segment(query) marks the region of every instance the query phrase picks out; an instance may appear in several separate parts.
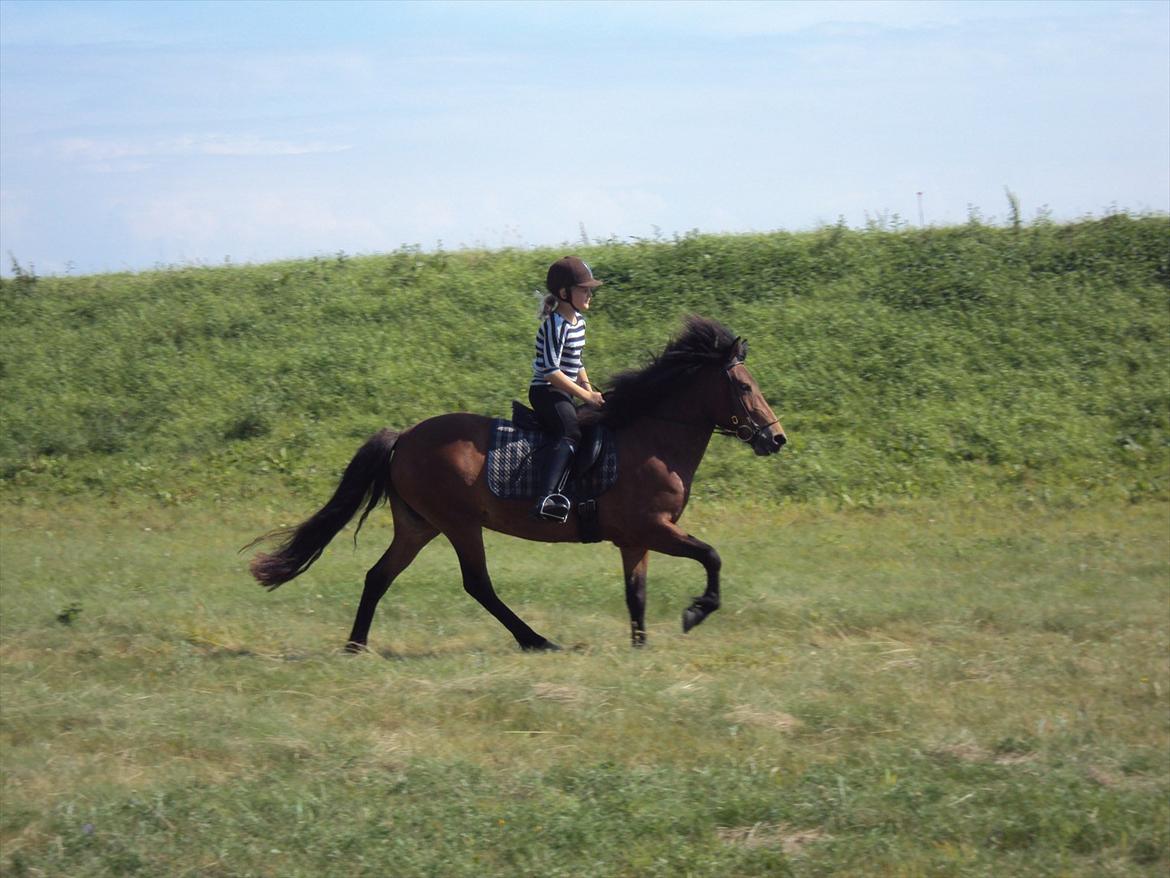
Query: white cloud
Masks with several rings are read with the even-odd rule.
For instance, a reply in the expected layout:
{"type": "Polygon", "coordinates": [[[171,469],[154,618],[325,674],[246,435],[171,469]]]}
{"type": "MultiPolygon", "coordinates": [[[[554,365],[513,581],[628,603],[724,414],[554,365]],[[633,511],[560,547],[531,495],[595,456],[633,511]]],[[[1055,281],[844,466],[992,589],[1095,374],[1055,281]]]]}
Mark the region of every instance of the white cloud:
{"type": "Polygon", "coordinates": [[[283,241],[294,250],[307,245],[325,247],[338,238],[367,237],[375,226],[370,220],[345,215],[333,205],[308,192],[292,193],[261,192],[244,194],[204,190],[153,196],[128,213],[130,231],[138,239],[155,243],[167,243],[201,252],[229,241],[234,242],[245,251],[278,249],[283,241]]]}
{"type": "Polygon", "coordinates": [[[273,157],[339,153],[351,149],[350,145],[313,141],[292,141],[253,135],[196,134],[148,140],[108,139],[85,137],[73,137],[60,140],[56,146],[59,155],[64,159],[87,162],[108,162],[127,159],[209,156],[240,157],[273,157]]]}
{"type": "MultiPolygon", "coordinates": [[[[579,16],[599,19],[600,25],[620,34],[624,31],[710,37],[743,38],[793,35],[811,32],[842,33],[864,29],[926,29],[989,21],[1011,21],[1125,14],[1118,3],[1017,0],[865,0],[691,0],[632,3],[620,0],[602,3],[559,4],[559,13],[570,20],[579,16]]],[[[529,3],[485,4],[498,7],[500,12],[526,15],[529,3]]]]}

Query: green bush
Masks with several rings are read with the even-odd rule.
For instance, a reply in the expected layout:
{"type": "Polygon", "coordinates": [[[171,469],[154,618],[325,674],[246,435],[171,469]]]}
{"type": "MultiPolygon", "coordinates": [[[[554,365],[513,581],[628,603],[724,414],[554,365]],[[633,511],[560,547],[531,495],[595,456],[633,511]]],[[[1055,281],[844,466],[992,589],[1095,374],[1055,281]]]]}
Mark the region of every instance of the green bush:
{"type": "MultiPolygon", "coordinates": [[[[727,236],[692,234],[671,239],[576,247],[605,281],[592,312],[587,362],[596,381],[639,364],[662,347],[687,312],[715,317],[751,340],[750,366],[790,434],[791,444],[777,461],[759,461],[733,442],[714,441],[695,488],[700,495],[870,503],[897,497],[1021,490],[1038,497],[1167,496],[1170,455],[1170,343],[1170,218],[1119,214],[1097,220],[1000,228],[973,221],[962,227],[925,229],[827,227],[812,232],[727,236]]],[[[276,477],[296,488],[325,489],[363,436],[384,424],[400,427],[451,409],[501,415],[525,392],[543,270],[561,250],[434,253],[407,247],[387,255],[67,278],[19,276],[0,282],[0,379],[3,383],[0,476],[9,491],[151,491],[167,496],[250,493],[276,477]]]]}

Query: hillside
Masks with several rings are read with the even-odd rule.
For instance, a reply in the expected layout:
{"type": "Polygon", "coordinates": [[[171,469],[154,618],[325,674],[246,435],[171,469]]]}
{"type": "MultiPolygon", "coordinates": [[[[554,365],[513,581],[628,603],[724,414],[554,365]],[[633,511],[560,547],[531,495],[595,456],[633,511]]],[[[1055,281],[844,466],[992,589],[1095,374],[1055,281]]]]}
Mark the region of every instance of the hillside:
{"type": "MultiPolygon", "coordinates": [[[[687,312],[717,318],[751,341],[750,366],[792,439],[780,458],[762,462],[731,440],[715,439],[696,486],[696,496],[868,504],[915,496],[975,496],[1007,489],[1039,498],[1165,498],[1170,490],[1170,218],[1115,215],[1100,220],[1003,228],[981,224],[921,230],[824,228],[814,232],[682,238],[573,246],[606,282],[592,310],[587,364],[595,382],[640,363],[663,346],[687,312]]],[[[174,501],[230,499],[279,488],[319,493],[329,487],[359,441],[382,424],[400,427],[451,409],[502,415],[527,384],[538,289],[546,267],[562,250],[436,253],[405,249],[385,255],[79,277],[39,278],[25,271],[0,282],[1,480],[8,497],[64,493],[143,493],[174,501]]]]}

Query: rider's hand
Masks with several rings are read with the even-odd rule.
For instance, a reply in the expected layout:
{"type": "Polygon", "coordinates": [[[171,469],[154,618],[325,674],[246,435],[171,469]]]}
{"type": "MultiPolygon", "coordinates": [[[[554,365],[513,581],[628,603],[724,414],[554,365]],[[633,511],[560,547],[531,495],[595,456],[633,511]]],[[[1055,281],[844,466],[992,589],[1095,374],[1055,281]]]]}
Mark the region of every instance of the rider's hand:
{"type": "Polygon", "coordinates": [[[605,402],[603,394],[596,391],[591,391],[590,396],[589,403],[599,408],[603,406],[605,402]]]}

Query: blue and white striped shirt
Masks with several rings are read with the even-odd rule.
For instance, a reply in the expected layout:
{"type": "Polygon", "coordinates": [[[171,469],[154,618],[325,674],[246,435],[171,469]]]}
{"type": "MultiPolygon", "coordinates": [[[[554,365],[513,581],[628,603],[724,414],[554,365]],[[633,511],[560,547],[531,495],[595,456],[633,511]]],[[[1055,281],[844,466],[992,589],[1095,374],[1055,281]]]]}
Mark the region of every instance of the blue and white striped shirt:
{"type": "Polygon", "coordinates": [[[550,386],[547,375],[558,370],[575,382],[582,365],[582,353],[585,343],[586,320],[578,312],[576,324],[570,324],[555,310],[541,323],[536,338],[532,386],[550,386]]]}

